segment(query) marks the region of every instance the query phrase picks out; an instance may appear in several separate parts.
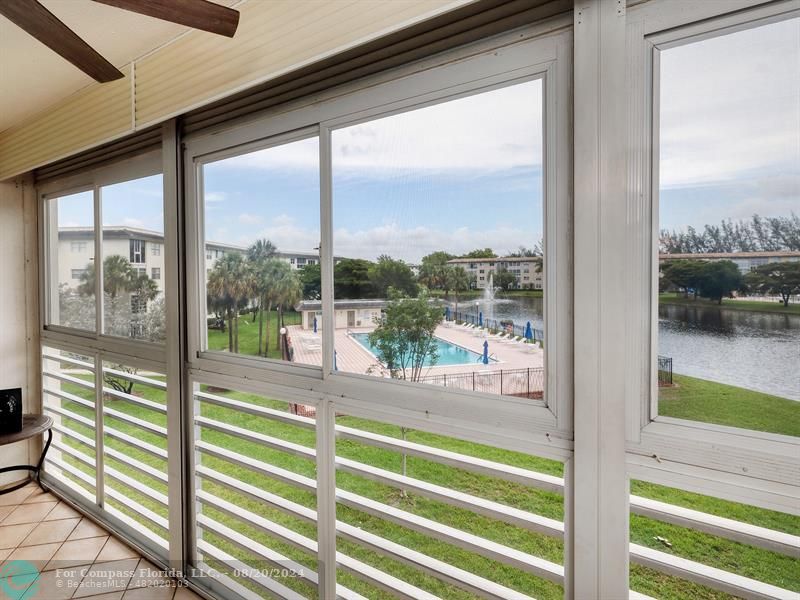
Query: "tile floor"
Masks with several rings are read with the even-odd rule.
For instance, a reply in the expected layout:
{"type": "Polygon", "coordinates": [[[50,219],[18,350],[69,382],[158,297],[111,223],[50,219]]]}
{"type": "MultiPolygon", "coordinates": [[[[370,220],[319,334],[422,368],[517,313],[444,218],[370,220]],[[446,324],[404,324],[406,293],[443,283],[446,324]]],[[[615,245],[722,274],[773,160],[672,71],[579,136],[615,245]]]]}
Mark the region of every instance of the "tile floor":
{"type": "Polygon", "coordinates": [[[13,567],[17,574],[12,583],[19,583],[13,593],[4,585],[8,580],[6,574],[0,579],[0,600],[65,600],[71,598],[87,598],[91,600],[200,600],[199,596],[161,576],[159,570],[133,550],[50,493],[43,492],[38,486],[32,484],[19,490],[0,496],[0,573],[14,560],[27,561],[31,566],[27,568],[40,574],[20,571],[20,562],[13,567]]]}

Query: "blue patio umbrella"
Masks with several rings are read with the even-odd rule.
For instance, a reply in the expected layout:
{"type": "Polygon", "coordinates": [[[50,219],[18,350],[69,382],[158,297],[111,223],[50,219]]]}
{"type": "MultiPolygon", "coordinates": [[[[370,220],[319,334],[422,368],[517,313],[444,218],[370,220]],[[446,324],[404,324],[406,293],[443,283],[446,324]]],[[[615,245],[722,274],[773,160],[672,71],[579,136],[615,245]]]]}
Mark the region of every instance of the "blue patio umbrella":
{"type": "Polygon", "coordinates": [[[532,330],[531,323],[532,322],[528,321],[526,327],[525,334],[525,338],[529,340],[533,340],[533,335],[532,330]]]}
{"type": "Polygon", "coordinates": [[[313,320],[313,332],[316,333],[317,333],[317,320],[316,315],[313,320]]]}
{"type": "Polygon", "coordinates": [[[483,348],[483,353],[482,360],[483,364],[488,365],[489,361],[488,346],[488,341],[484,341],[483,348]]]}
{"type": "Polygon", "coordinates": [[[479,312],[479,326],[482,327],[483,325],[483,319],[482,312],[483,311],[479,312]]]}
{"type": "Polygon", "coordinates": [[[449,307],[445,307],[445,320],[448,321],[450,320],[450,309],[449,307]]]}

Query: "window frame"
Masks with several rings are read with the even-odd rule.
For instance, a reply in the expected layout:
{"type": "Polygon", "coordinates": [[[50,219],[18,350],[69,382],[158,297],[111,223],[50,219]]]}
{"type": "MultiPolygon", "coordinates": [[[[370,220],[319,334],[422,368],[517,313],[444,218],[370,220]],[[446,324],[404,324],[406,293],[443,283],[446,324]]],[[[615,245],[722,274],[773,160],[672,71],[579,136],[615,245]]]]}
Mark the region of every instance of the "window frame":
{"type": "Polygon", "coordinates": [[[636,470],[638,478],[668,485],[676,481],[675,473],[700,468],[682,485],[703,493],[719,494],[719,486],[726,486],[731,478],[745,476],[732,487],[743,492],[749,501],[759,502],[779,485],[796,486],[800,484],[800,472],[795,461],[800,449],[800,438],[658,415],[657,359],[658,351],[658,291],[659,105],[659,51],[798,16],[796,5],[786,1],[770,2],[754,7],[752,2],[737,0],[726,3],[694,3],[678,0],[682,6],[671,5],[666,11],[663,2],[639,5],[629,10],[627,15],[628,55],[628,98],[633,116],[630,129],[628,213],[637,217],[620,227],[619,234],[627,239],[629,248],[627,312],[630,316],[627,345],[631,367],[626,378],[628,461],[636,470]]]}
{"type": "MultiPolygon", "coordinates": [[[[96,261],[95,296],[95,331],[87,331],[51,323],[50,319],[53,297],[53,284],[50,279],[52,261],[51,256],[53,239],[57,243],[57,231],[54,239],[47,206],[49,201],[73,194],[92,191],[93,197],[94,219],[94,257],[102,256],[102,191],[103,187],[150,176],[163,174],[162,151],[158,148],[109,165],[53,180],[36,186],[39,200],[39,251],[42,258],[39,275],[40,297],[40,333],[42,342],[80,343],[85,352],[112,352],[119,355],[154,361],[160,364],[166,364],[165,343],[120,337],[102,333],[103,315],[102,283],[103,279],[102,261],[96,261]]],[[[165,285],[165,293],[172,292],[177,300],[177,290],[168,292],[165,285]]],[[[165,236],[170,235],[165,229],[165,236]]]]}
{"type": "Polygon", "coordinates": [[[425,421],[425,429],[439,428],[441,432],[566,460],[572,447],[572,185],[571,122],[572,34],[569,16],[472,44],[323,94],[322,98],[305,99],[238,123],[185,137],[184,170],[186,174],[188,357],[192,373],[207,375],[236,375],[271,384],[294,386],[336,397],[338,402],[349,402],[351,412],[410,423],[425,421]],[[457,392],[420,384],[385,380],[333,371],[333,331],[323,327],[323,368],[252,357],[205,352],[202,347],[205,269],[200,252],[204,232],[202,208],[203,184],[201,166],[208,162],[270,147],[319,132],[320,143],[321,214],[321,259],[323,312],[333,315],[333,257],[331,189],[330,134],[333,129],[537,78],[543,78],[544,146],[543,185],[546,260],[544,277],[546,281],[545,319],[552,333],[546,355],[546,403],[471,392],[457,392]]]}

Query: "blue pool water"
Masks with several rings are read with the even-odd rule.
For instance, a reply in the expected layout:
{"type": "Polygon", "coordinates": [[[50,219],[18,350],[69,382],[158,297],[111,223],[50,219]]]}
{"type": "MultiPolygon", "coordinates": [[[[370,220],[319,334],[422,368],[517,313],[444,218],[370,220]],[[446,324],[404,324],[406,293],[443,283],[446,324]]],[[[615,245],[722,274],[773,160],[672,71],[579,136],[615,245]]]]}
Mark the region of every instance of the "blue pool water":
{"type": "MultiPolygon", "coordinates": [[[[441,366],[467,364],[476,363],[480,359],[482,355],[476,353],[446,341],[439,338],[435,338],[437,344],[438,358],[435,365],[431,365],[427,357],[426,358],[423,366],[441,366]]],[[[360,344],[375,356],[378,356],[377,348],[370,344],[368,337],[369,333],[355,333],[351,336],[360,344]]]]}

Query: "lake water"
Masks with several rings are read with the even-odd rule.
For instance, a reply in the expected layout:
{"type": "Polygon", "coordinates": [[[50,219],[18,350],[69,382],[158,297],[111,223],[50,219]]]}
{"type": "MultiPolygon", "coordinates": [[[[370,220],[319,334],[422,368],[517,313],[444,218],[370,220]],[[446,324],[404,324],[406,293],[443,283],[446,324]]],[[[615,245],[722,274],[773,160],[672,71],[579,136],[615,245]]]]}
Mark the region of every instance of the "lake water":
{"type": "MultiPolygon", "coordinates": [[[[673,358],[673,372],[772,394],[800,401],[800,315],[752,312],[705,306],[661,305],[659,309],[659,354],[673,358]]],[[[459,302],[459,311],[472,314],[482,310],[484,318],[509,319],[523,326],[529,319],[534,327],[543,328],[543,298],[514,297],[496,300],[490,304],[480,300],[476,310],[475,299],[459,302]]]]}

